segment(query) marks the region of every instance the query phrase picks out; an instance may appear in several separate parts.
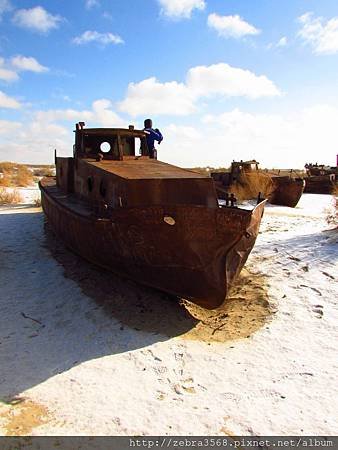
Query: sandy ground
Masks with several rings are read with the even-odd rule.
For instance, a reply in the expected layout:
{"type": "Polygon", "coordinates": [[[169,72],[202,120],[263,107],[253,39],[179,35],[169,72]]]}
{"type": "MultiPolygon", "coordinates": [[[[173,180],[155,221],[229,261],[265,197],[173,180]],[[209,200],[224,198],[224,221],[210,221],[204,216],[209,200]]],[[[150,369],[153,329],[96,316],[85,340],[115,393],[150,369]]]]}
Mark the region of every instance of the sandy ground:
{"type": "Polygon", "coordinates": [[[29,435],[276,435],[333,435],[338,433],[336,384],[337,352],[337,323],[338,233],[328,229],[325,219],[333,197],[306,194],[296,209],[267,206],[257,242],[229,302],[219,310],[207,312],[187,303],[97,269],[66,250],[45,225],[41,209],[24,205],[14,208],[0,207],[0,429],[2,434],[29,435]]]}

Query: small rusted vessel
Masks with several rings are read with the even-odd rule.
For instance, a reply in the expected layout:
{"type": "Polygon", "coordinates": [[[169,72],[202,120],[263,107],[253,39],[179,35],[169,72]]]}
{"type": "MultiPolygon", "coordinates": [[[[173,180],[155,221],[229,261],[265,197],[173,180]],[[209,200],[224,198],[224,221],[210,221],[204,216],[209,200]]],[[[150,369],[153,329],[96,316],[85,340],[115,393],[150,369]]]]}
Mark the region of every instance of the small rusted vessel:
{"type": "Polygon", "coordinates": [[[338,167],[333,167],[327,166],[320,164],[314,164],[310,163],[305,165],[306,172],[307,174],[305,192],[307,193],[328,194],[332,194],[338,186],[338,167]]]}
{"type": "Polygon", "coordinates": [[[230,192],[234,192],[244,200],[255,198],[260,192],[267,198],[270,203],[283,206],[294,207],[298,204],[300,198],[304,190],[305,182],[303,178],[295,178],[289,175],[285,176],[281,176],[263,172],[259,170],[259,163],[255,160],[237,162],[233,161],[229,172],[213,172],[211,175],[215,182],[217,193],[220,199],[224,199],[228,196],[230,192]]]}
{"type": "Polygon", "coordinates": [[[86,129],[81,121],[76,127],[73,158],[55,157],[56,177],[45,177],[40,183],[42,206],[51,227],[70,249],[95,264],[141,283],[189,300],[205,308],[212,309],[220,306],[247,259],[256,239],[264,209],[265,201],[261,201],[251,211],[233,206],[220,207],[212,178],[152,159],[148,155],[145,133],[130,126],[129,129],[99,128],[86,129]],[[135,142],[138,138],[141,144],[138,156],[135,142]]]}
{"type": "Polygon", "coordinates": [[[292,207],[292,208],[296,207],[304,191],[305,185],[305,180],[302,178],[294,178],[290,176],[272,176],[272,189],[268,196],[268,201],[272,204],[285,206],[292,207]]]}

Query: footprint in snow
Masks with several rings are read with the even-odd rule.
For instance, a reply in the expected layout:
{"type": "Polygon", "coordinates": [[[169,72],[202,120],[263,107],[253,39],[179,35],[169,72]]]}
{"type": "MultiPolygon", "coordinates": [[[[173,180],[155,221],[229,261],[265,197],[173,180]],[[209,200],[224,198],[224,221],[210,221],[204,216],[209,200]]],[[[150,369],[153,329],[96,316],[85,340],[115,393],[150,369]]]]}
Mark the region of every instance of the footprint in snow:
{"type": "Polygon", "coordinates": [[[321,305],[314,305],[312,309],[312,310],[316,315],[317,318],[322,318],[323,316],[323,306],[321,305]]]}
{"type": "Polygon", "coordinates": [[[303,285],[305,284],[300,284],[300,287],[304,287],[308,288],[312,290],[321,296],[322,296],[321,290],[320,292],[318,289],[317,289],[311,286],[303,285]]]}

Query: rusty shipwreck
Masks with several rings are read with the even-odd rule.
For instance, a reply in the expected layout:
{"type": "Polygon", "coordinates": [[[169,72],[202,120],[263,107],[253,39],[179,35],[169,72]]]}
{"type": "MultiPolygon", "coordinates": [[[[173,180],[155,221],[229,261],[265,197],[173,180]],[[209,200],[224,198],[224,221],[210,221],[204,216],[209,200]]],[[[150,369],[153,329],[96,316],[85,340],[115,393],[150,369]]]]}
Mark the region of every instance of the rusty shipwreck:
{"type": "Polygon", "coordinates": [[[305,192],[309,193],[324,194],[333,194],[338,187],[338,166],[326,166],[322,164],[318,164],[306,163],[305,166],[307,176],[306,181],[306,185],[305,192]]]}
{"type": "Polygon", "coordinates": [[[87,128],[80,122],[76,127],[73,157],[55,157],[56,177],[46,177],[40,181],[42,206],[51,227],[70,249],[94,264],[141,283],[189,300],[205,308],[212,309],[220,306],[247,259],[256,239],[264,209],[265,201],[261,201],[251,211],[233,206],[223,207],[219,206],[213,178],[149,158],[144,132],[131,126],[127,129],[105,128],[87,128]],[[140,156],[136,143],[140,143],[140,156]]]}
{"type": "Polygon", "coordinates": [[[259,169],[259,163],[254,159],[249,161],[233,161],[230,170],[226,171],[220,171],[211,173],[212,178],[214,179],[217,193],[220,199],[227,199],[231,192],[235,192],[243,200],[248,200],[257,197],[260,192],[268,199],[269,203],[279,205],[291,207],[295,207],[298,203],[303,193],[305,185],[304,179],[299,177],[294,177],[292,173],[285,175],[277,175],[274,173],[268,173],[264,172],[259,169]]]}

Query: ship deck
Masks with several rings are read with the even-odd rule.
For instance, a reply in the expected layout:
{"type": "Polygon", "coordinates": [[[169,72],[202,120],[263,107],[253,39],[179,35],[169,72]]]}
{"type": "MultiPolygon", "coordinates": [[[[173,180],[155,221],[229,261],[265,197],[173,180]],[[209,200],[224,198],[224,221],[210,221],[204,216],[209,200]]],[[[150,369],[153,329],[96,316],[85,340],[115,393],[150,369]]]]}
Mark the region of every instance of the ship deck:
{"type": "Polygon", "coordinates": [[[136,158],[130,158],[122,161],[108,160],[97,161],[92,159],[85,159],[86,162],[96,167],[125,179],[207,179],[210,177],[187,169],[183,169],[160,161],[154,159],[144,158],[134,159],[136,158]]]}
{"type": "Polygon", "coordinates": [[[93,216],[93,208],[89,204],[89,203],[81,199],[74,194],[67,194],[63,192],[57,187],[55,177],[45,177],[40,180],[40,189],[43,189],[46,194],[51,198],[51,200],[59,204],[59,205],[80,216],[89,218],[93,216]]]}

